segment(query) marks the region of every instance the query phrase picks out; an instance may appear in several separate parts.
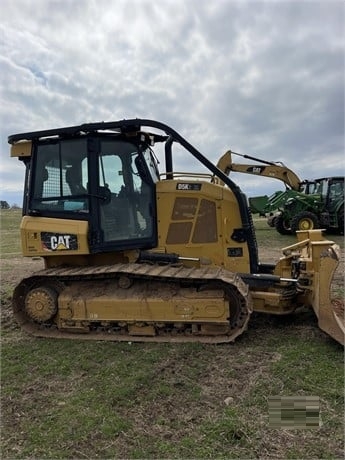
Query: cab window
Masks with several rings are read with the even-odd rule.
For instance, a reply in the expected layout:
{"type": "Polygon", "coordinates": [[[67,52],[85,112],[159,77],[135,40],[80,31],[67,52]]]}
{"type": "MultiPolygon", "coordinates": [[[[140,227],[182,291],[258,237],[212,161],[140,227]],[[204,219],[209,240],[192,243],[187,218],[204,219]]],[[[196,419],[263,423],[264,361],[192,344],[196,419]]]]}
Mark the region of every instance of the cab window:
{"type": "Polygon", "coordinates": [[[30,202],[30,208],[43,211],[88,212],[89,207],[88,192],[88,175],[86,139],[78,139],[76,140],[69,140],[53,143],[44,143],[37,146],[34,165],[34,172],[31,177],[34,182],[33,193],[30,202]]]}

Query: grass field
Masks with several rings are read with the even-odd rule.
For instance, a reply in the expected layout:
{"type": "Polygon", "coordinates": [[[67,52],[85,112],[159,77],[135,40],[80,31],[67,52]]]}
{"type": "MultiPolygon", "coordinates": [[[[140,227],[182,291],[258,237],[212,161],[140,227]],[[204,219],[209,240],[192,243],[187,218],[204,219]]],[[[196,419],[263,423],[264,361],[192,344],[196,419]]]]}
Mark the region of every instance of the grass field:
{"type": "MultiPolygon", "coordinates": [[[[12,210],[1,211],[1,433],[1,459],[40,459],[195,458],[340,459],[344,457],[344,361],[343,348],[319,330],[312,312],[302,311],[285,319],[254,314],[247,332],[231,345],[122,343],[35,339],[22,332],[13,321],[10,309],[10,296],[23,271],[33,266],[40,268],[39,261],[25,262],[20,256],[19,231],[20,212],[12,210]],[[268,397],[277,396],[319,396],[321,427],[314,429],[273,429],[269,427],[268,397]]],[[[279,258],[279,249],[294,242],[294,237],[283,237],[268,227],[263,220],[256,220],[256,227],[261,259],[279,258]]],[[[344,237],[332,236],[342,247],[344,254],[344,237]]],[[[344,295],[342,283],[336,287],[338,295],[344,295]]]]}

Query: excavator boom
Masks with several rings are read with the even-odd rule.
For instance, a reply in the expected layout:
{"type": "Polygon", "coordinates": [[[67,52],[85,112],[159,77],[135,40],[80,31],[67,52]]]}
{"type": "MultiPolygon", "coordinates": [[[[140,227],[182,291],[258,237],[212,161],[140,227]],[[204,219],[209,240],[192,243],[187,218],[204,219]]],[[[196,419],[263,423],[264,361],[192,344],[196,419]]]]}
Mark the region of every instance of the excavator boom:
{"type": "Polygon", "coordinates": [[[218,160],[217,167],[223,172],[228,175],[231,171],[272,178],[280,180],[287,186],[293,190],[299,190],[302,181],[293,171],[282,164],[259,159],[248,155],[240,154],[229,150],[218,160]],[[233,162],[232,155],[237,155],[247,159],[254,160],[258,162],[257,164],[242,164],[233,162]]]}

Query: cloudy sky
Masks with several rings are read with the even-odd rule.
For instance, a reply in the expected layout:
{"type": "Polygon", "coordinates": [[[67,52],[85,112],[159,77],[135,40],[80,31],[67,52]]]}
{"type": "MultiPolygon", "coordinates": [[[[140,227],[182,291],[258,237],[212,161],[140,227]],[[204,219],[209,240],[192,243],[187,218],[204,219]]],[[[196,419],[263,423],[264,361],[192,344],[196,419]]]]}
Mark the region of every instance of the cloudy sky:
{"type": "MultiPolygon", "coordinates": [[[[0,78],[1,82],[0,127],[1,131],[0,198],[21,205],[24,166],[16,159],[9,159],[8,134],[102,121],[139,117],[158,120],[171,126],[214,162],[228,149],[272,161],[282,161],[303,179],[344,173],[344,84],[345,2],[336,0],[321,1],[149,0],[1,0],[0,78]]],[[[231,173],[233,178],[249,196],[267,194],[284,186],[278,181],[231,173]]],[[[191,170],[189,157],[178,156],[175,170],[191,170]]]]}

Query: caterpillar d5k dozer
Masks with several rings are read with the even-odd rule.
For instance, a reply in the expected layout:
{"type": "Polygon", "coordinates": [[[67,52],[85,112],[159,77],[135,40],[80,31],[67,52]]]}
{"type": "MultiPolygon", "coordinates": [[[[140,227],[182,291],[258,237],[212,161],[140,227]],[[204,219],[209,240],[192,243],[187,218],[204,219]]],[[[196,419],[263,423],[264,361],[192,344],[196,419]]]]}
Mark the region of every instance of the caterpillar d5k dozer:
{"type": "Polygon", "coordinates": [[[300,306],[312,307],[319,319],[320,328],[340,342],[344,343],[344,327],[339,312],[333,311],[330,298],[330,285],[338,260],[338,247],[322,237],[321,231],[298,232],[296,244],[285,249],[277,264],[260,264],[253,224],[245,195],[233,181],[174,130],[160,122],[142,119],[132,119],[10,135],[11,155],[20,159],[26,167],[26,174],[21,232],[23,256],[41,256],[44,260],[45,268],[20,282],[14,291],[13,306],[16,319],[25,330],[37,336],[80,338],[102,340],[231,342],[246,329],[252,311],[281,315],[290,313],[300,306]],[[178,173],[173,169],[173,149],[181,150],[198,160],[208,173],[178,173]],[[165,171],[160,175],[154,148],[164,147],[165,171]]]}

